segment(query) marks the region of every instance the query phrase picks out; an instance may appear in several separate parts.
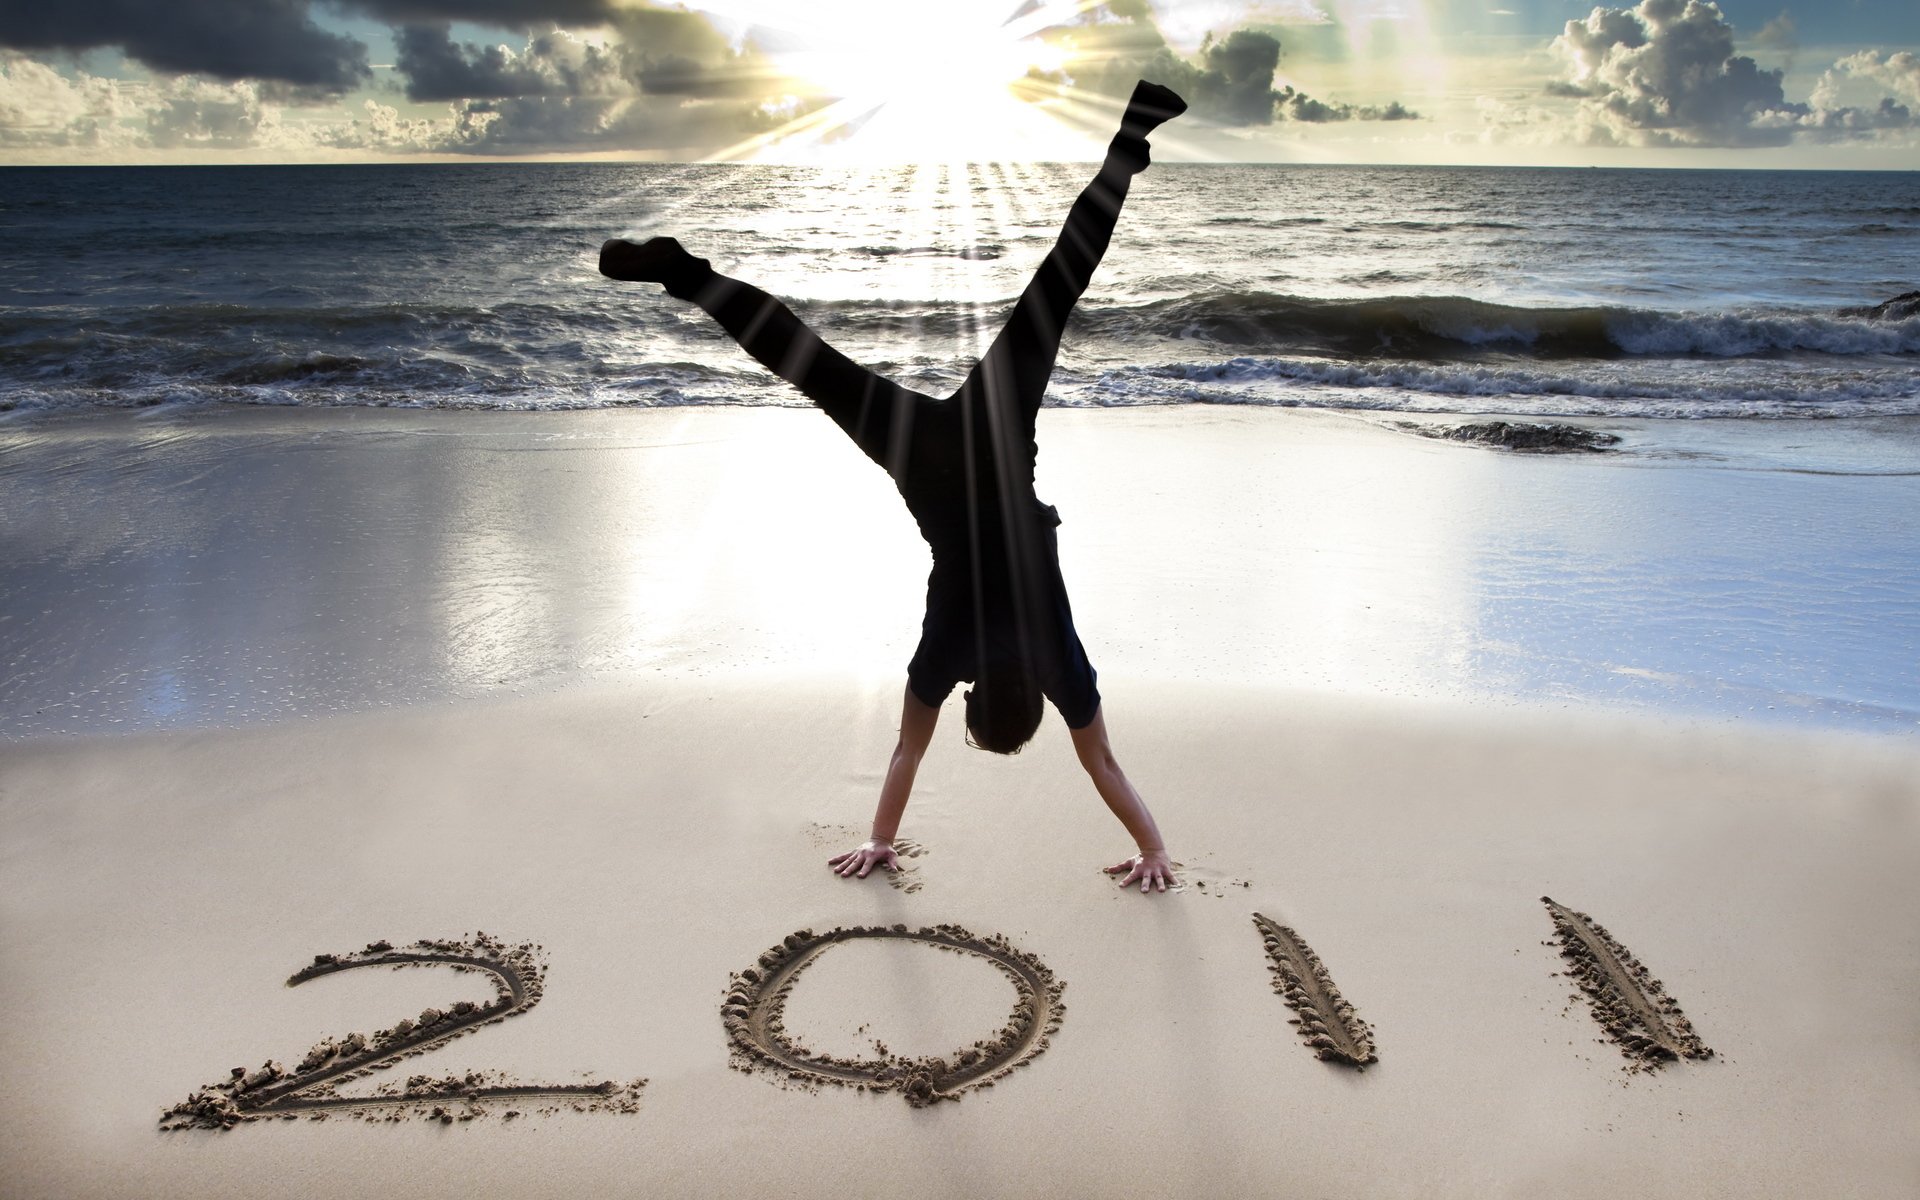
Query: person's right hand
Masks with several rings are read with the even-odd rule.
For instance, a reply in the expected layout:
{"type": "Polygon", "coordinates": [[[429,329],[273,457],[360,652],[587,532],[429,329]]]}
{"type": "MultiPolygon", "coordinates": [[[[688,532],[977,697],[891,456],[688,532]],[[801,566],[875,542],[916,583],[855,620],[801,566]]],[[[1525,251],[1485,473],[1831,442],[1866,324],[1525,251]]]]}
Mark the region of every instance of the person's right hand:
{"type": "Polygon", "coordinates": [[[1144,894],[1157,884],[1157,890],[1164,893],[1170,884],[1177,884],[1168,855],[1164,850],[1143,852],[1118,864],[1105,868],[1105,872],[1111,875],[1125,875],[1119,881],[1121,887],[1128,887],[1138,880],[1140,891],[1144,894]]]}
{"type": "Polygon", "coordinates": [[[866,842],[856,849],[836,856],[829,860],[829,867],[842,878],[864,878],[875,865],[885,865],[889,871],[899,871],[899,866],[895,850],[890,841],[874,839],[866,842]]]}

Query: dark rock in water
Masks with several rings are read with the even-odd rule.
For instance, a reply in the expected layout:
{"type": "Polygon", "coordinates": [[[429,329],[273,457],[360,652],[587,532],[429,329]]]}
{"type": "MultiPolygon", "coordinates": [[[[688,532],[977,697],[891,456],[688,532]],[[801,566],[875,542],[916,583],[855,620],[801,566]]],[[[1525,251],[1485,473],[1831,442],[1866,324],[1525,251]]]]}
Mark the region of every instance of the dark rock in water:
{"type": "Polygon", "coordinates": [[[1424,436],[1532,452],[1604,452],[1620,442],[1618,436],[1574,425],[1560,424],[1535,424],[1500,421],[1493,421],[1453,426],[1435,426],[1402,422],[1402,427],[1424,436]]]}
{"type": "Polygon", "coordinates": [[[1875,320],[1897,321],[1920,317],[1920,291],[1912,291],[1872,306],[1842,308],[1838,314],[1847,317],[1857,317],[1875,320]]]}

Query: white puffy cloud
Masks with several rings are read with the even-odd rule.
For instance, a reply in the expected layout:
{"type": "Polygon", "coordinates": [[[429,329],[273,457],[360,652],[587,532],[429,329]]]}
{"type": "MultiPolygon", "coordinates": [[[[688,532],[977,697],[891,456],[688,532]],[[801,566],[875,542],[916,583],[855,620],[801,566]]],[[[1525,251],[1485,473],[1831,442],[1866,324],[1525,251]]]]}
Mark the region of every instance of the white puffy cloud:
{"type": "Polygon", "coordinates": [[[0,55],[0,146],[21,147],[105,146],[123,140],[120,122],[138,111],[119,82],[86,75],[71,80],[38,60],[19,55],[0,55]]]}
{"type": "MultiPolygon", "coordinates": [[[[1837,75],[1850,75],[1871,81],[1916,104],[1920,104],[1920,57],[1907,50],[1884,55],[1870,50],[1863,50],[1838,61],[1822,82],[1823,88],[1829,85],[1837,75]]],[[[1822,93],[1818,87],[1815,94],[1816,104],[1822,93]]]]}
{"type": "Polygon", "coordinates": [[[1569,21],[1552,48],[1566,60],[1570,75],[1554,89],[1556,94],[1579,97],[1588,140],[1631,144],[1730,145],[1783,143],[1792,137],[1770,115],[1790,114],[1782,89],[1780,71],[1761,69],[1752,58],[1735,54],[1733,32],[1717,5],[1699,0],[1644,0],[1634,9],[1595,8],[1585,20],[1569,21]]]}
{"type": "Polygon", "coordinates": [[[81,71],[66,76],[43,62],[22,56],[0,57],[0,146],[46,151],[73,150],[88,152],[192,148],[232,149],[300,142],[301,134],[283,131],[276,89],[251,80],[228,83],[187,76],[151,81],[129,81],[100,77],[81,71]]]}
{"type": "Polygon", "coordinates": [[[149,144],[162,150],[186,147],[231,149],[274,143],[280,131],[280,107],[263,101],[259,85],[251,81],[224,84],[186,77],[150,89],[144,112],[149,144]]]}
{"type": "MultiPolygon", "coordinates": [[[[1551,47],[1565,67],[1566,76],[1547,85],[1549,94],[1579,100],[1574,131],[1577,139],[1593,143],[1647,146],[1739,147],[1784,145],[1802,135],[1823,139],[1864,136],[1912,126],[1911,111],[1889,98],[1873,109],[1837,105],[1830,87],[1803,104],[1785,98],[1781,70],[1761,68],[1751,57],[1734,53],[1734,30],[1711,0],[1644,0],[1634,8],[1595,8],[1586,19],[1570,21],[1551,47]]],[[[1901,69],[1868,56],[1857,74],[1896,73],[1901,69]]]]}

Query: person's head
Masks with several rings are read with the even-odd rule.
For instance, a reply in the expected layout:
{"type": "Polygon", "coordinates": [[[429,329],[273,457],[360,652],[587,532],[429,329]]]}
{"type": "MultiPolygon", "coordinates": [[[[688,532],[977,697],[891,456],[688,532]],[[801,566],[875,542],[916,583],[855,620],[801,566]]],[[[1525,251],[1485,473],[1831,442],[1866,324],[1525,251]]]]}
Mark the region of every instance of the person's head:
{"type": "Polygon", "coordinates": [[[989,661],[975,685],[965,693],[966,726],[973,744],[980,748],[1002,754],[1016,754],[1030,739],[1040,724],[1043,709],[1041,689],[1024,664],[1016,660],[989,661]]]}

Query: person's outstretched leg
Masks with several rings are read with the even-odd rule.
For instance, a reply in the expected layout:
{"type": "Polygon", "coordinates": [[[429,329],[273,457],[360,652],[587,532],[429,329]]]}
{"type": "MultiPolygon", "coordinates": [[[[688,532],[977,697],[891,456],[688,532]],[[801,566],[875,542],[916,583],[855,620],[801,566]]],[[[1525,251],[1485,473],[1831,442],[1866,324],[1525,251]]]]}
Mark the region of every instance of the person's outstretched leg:
{"type": "Polygon", "coordinates": [[[673,238],[657,237],[642,244],[616,239],[602,245],[599,270],[613,279],[661,283],[671,296],[695,303],[715,319],[753,358],[801,391],[845,430],[868,456],[893,473],[894,462],[904,452],[904,429],[895,429],[910,419],[912,393],[845,357],[806,326],[785,304],[757,287],[714,272],[707,260],[691,256],[673,238]]]}
{"type": "Polygon", "coordinates": [[[985,389],[995,411],[1018,413],[1029,425],[1037,412],[1056,359],[1065,323],[1107,249],[1132,177],[1150,164],[1146,134],[1186,110],[1185,102],[1169,89],[1142,81],[1136,88],[1121,125],[1096,176],[1073,203],[1057,241],[1022,294],[1006,324],[963,388],[985,389]]]}

